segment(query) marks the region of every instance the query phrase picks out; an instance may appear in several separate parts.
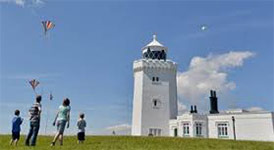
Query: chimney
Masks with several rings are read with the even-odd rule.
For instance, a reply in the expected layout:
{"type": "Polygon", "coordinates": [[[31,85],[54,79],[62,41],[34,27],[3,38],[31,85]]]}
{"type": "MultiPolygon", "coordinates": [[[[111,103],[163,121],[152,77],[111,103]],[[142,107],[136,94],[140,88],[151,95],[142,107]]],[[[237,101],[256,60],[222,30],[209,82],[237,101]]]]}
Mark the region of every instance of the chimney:
{"type": "Polygon", "coordinates": [[[210,100],[210,114],[214,114],[219,113],[218,110],[218,100],[216,96],[216,91],[211,90],[210,93],[210,98],[209,96],[210,100]]]}
{"type": "Polygon", "coordinates": [[[197,108],[195,104],[194,106],[194,113],[198,113],[197,110],[197,108]]]}
{"type": "Polygon", "coordinates": [[[197,109],[196,105],[191,105],[190,113],[197,113],[197,109]]]}
{"type": "Polygon", "coordinates": [[[192,104],[191,106],[190,113],[193,113],[194,112],[192,104]]]}

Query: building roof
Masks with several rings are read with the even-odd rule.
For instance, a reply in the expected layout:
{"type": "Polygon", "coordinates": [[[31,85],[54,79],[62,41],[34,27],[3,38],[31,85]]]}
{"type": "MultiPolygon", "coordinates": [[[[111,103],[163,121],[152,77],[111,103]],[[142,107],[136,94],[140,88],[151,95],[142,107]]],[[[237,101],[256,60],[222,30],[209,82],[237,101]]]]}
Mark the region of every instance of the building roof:
{"type": "Polygon", "coordinates": [[[165,49],[166,51],[167,48],[157,40],[157,37],[154,33],[153,38],[153,40],[148,44],[144,47],[142,48],[145,49],[149,47],[161,47],[165,49]]]}
{"type": "Polygon", "coordinates": [[[164,47],[162,44],[157,41],[157,36],[155,35],[153,35],[153,39],[150,43],[146,45],[146,47],[155,46],[157,46],[164,47]]]}
{"type": "Polygon", "coordinates": [[[191,113],[187,112],[183,114],[177,116],[178,118],[182,118],[196,116],[221,116],[238,115],[248,115],[265,114],[273,114],[274,116],[274,112],[266,111],[250,111],[243,109],[230,109],[232,110],[222,111],[219,113],[212,114],[208,113],[191,113]]]}

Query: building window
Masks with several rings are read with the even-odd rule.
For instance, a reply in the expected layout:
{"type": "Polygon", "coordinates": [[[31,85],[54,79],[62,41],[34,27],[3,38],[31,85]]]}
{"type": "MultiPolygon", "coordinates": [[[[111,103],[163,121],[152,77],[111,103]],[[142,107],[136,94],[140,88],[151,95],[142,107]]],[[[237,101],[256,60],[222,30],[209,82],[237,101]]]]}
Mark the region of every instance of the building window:
{"type": "Polygon", "coordinates": [[[159,80],[160,82],[159,77],[152,77],[152,83],[156,84],[160,83],[159,80]]]}
{"type": "Polygon", "coordinates": [[[152,136],[161,136],[161,129],[154,128],[150,128],[149,130],[149,134],[147,135],[152,136]]]}
{"type": "Polygon", "coordinates": [[[183,123],[183,136],[189,136],[189,123],[183,123]]]}
{"type": "Polygon", "coordinates": [[[156,50],[158,51],[152,50],[154,49],[150,50],[150,48],[148,48],[146,52],[143,53],[143,58],[146,59],[155,59],[162,60],[166,60],[166,54],[164,50],[160,51],[156,50]]]}
{"type": "Polygon", "coordinates": [[[220,123],[217,125],[218,133],[218,137],[223,138],[229,137],[228,136],[228,124],[226,123],[220,123]]]}
{"type": "Polygon", "coordinates": [[[202,123],[197,123],[195,124],[196,128],[196,136],[202,136],[202,123]]]}
{"type": "Polygon", "coordinates": [[[157,100],[155,100],[153,102],[155,108],[157,105],[157,100]]]}
{"type": "Polygon", "coordinates": [[[152,102],[153,104],[152,105],[154,109],[159,109],[161,105],[161,101],[158,99],[153,99],[152,102]]]}

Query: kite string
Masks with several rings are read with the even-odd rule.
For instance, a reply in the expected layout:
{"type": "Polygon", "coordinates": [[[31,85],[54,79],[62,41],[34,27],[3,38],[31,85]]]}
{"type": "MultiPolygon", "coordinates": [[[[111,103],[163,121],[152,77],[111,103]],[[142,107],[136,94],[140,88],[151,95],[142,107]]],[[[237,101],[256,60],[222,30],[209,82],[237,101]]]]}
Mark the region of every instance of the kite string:
{"type": "MultiPolygon", "coordinates": [[[[38,19],[40,23],[44,20],[42,19],[46,17],[42,16],[41,18],[41,14],[40,16],[35,9],[33,8],[35,7],[31,7],[30,10],[33,16],[36,16],[34,17],[38,18],[38,19]]],[[[44,29],[44,33],[41,34],[44,34],[40,36],[44,37],[46,36],[46,31],[44,29]]],[[[44,27],[43,26],[43,28],[44,28],[44,27]]]]}

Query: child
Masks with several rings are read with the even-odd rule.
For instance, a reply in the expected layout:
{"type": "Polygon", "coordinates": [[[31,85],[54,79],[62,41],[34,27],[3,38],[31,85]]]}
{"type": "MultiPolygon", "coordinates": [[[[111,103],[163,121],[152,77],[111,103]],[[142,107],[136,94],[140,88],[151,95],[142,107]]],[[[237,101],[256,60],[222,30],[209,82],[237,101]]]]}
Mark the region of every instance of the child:
{"type": "Polygon", "coordinates": [[[18,141],[20,138],[20,129],[21,131],[20,126],[22,124],[23,120],[19,115],[20,115],[20,111],[19,110],[15,110],[15,116],[12,121],[12,138],[10,142],[10,144],[11,146],[14,142],[16,147],[18,142],[18,141]]]}
{"type": "Polygon", "coordinates": [[[85,133],[86,121],[84,119],[84,115],[82,112],[79,116],[79,120],[77,121],[78,131],[78,135],[77,133],[78,139],[78,144],[83,143],[85,139],[85,133]]]}

